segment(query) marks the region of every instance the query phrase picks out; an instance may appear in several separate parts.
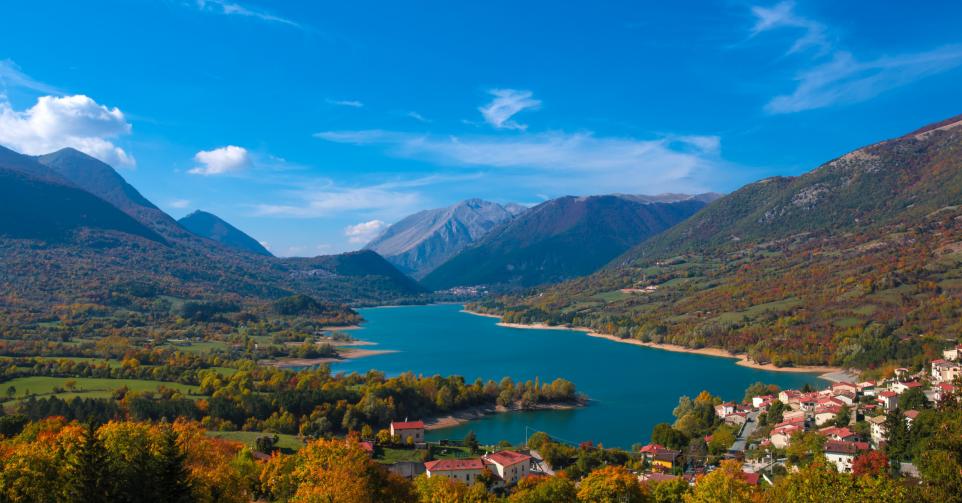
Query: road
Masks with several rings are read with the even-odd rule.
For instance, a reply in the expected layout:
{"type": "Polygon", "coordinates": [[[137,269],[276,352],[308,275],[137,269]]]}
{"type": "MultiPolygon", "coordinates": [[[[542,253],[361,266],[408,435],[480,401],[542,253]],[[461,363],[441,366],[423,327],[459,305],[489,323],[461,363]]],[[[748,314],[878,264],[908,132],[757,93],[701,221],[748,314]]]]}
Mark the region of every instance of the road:
{"type": "Polygon", "coordinates": [[[754,411],[747,414],[747,421],[741,433],[731,447],[730,450],[744,452],[747,447],[747,440],[757,428],[757,420],[758,412],[754,411]]]}

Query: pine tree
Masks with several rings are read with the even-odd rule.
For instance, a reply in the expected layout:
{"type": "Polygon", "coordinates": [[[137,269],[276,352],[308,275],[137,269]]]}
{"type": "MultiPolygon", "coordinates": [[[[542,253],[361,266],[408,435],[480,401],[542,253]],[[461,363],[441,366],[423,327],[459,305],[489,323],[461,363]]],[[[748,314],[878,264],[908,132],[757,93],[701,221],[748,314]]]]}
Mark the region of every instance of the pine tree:
{"type": "Polygon", "coordinates": [[[157,456],[156,470],[159,494],[157,500],[167,503],[184,503],[193,501],[188,471],[186,465],[186,454],[179,444],[176,432],[166,424],[160,442],[160,446],[157,456]]]}
{"type": "Polygon", "coordinates": [[[114,500],[114,493],[111,476],[108,470],[109,464],[109,454],[98,438],[96,428],[92,422],[87,424],[83,437],[83,442],[75,456],[68,460],[68,472],[66,476],[66,501],[81,503],[105,502],[114,500]]]}

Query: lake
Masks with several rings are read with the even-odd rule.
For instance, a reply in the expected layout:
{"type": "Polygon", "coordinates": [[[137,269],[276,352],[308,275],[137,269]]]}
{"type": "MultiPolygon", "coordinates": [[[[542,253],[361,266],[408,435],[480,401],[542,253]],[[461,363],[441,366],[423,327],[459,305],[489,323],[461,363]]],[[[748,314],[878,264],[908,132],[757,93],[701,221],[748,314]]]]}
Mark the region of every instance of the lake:
{"type": "Polygon", "coordinates": [[[519,443],[524,441],[526,432],[544,431],[553,437],[575,443],[588,440],[608,446],[628,448],[635,443],[648,443],[654,425],[660,422],[673,422],[672,411],[681,395],[695,396],[704,389],[727,400],[741,400],[745,389],[756,380],[798,389],[806,383],[825,386],[816,374],[773,372],[737,366],[734,359],[665,351],[591,337],[577,331],[526,329],[499,327],[495,318],[477,316],[462,312],[463,306],[445,304],[361,309],[365,322],[362,329],[351,332],[356,338],[378,343],[372,348],[398,351],[333,364],[332,371],[361,372],[377,369],[393,376],[406,371],[427,375],[462,375],[469,383],[476,378],[499,380],[507,375],[516,381],[540,377],[543,382],[562,377],[571,381],[592,400],[589,406],[573,410],[520,412],[494,415],[456,427],[428,432],[429,441],[445,438],[460,439],[470,430],[474,430],[482,442],[491,443],[503,440],[519,443]]]}

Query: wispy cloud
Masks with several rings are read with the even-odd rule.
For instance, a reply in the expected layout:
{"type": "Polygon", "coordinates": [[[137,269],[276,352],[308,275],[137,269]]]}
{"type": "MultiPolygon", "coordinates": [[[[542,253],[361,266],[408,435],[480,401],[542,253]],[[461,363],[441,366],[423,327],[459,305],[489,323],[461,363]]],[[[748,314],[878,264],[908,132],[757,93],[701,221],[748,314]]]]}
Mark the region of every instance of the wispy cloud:
{"type": "Polygon", "coordinates": [[[831,60],[803,71],[798,77],[798,85],[791,94],[774,97],[765,107],[766,111],[773,114],[788,113],[820,108],[836,104],[850,104],[866,101],[885,92],[962,65],[962,46],[951,46],[930,51],[891,57],[884,57],[869,61],[859,61],[852,55],[846,52],[835,53],[831,60]]]}
{"type": "Polygon", "coordinates": [[[826,26],[819,22],[796,13],[794,1],[783,1],[772,7],[755,6],[751,9],[753,14],[756,18],[756,22],[752,29],[752,37],[764,32],[785,28],[792,28],[801,30],[801,34],[789,49],[789,54],[812,48],[823,54],[832,48],[826,34],[826,26]]]}
{"type": "Polygon", "coordinates": [[[232,145],[226,146],[207,151],[200,151],[195,154],[194,159],[199,165],[189,170],[189,174],[209,176],[236,173],[243,170],[251,165],[251,158],[249,152],[245,148],[232,145]]]}
{"type": "Polygon", "coordinates": [[[31,108],[21,111],[16,109],[0,94],[0,143],[24,153],[33,155],[46,153],[67,147],[75,148],[116,167],[133,167],[136,163],[133,157],[112,142],[114,138],[129,134],[131,127],[122,111],[116,107],[112,108],[99,104],[86,95],[61,96],[41,96],[31,108]]]}
{"type": "Polygon", "coordinates": [[[230,15],[254,18],[262,21],[281,24],[300,29],[304,29],[303,25],[290,19],[273,14],[269,12],[237,3],[224,0],[197,0],[194,4],[199,10],[216,13],[224,15],[230,15]]]}
{"type": "Polygon", "coordinates": [[[329,181],[318,186],[285,191],[282,197],[288,201],[281,203],[262,203],[254,206],[254,214],[258,216],[279,216],[301,218],[316,218],[330,216],[345,212],[359,212],[369,214],[379,214],[396,216],[411,211],[419,205],[422,199],[420,193],[396,189],[389,185],[350,187],[339,186],[329,181]]]}
{"type": "Polygon", "coordinates": [[[417,122],[428,123],[433,122],[422,115],[419,113],[415,111],[411,111],[406,114],[409,118],[415,119],[417,122]]]}
{"type": "Polygon", "coordinates": [[[182,209],[186,208],[190,206],[191,202],[190,200],[182,199],[176,199],[169,202],[168,205],[169,207],[178,209],[182,209]]]}
{"type": "Polygon", "coordinates": [[[531,91],[510,89],[493,89],[488,92],[495,97],[492,101],[478,109],[487,123],[498,129],[508,129],[525,130],[528,126],[517,122],[511,119],[521,111],[528,109],[536,109],[540,107],[541,101],[534,99],[531,91]]]}
{"type": "Polygon", "coordinates": [[[344,231],[344,235],[348,238],[348,242],[352,244],[361,245],[365,244],[371,241],[383,232],[388,226],[385,222],[376,219],[364,222],[353,225],[347,226],[344,231]]]}
{"type": "Polygon", "coordinates": [[[793,1],[783,1],[772,7],[751,7],[756,22],[751,30],[751,36],[782,29],[794,29],[802,31],[789,48],[788,55],[814,48],[814,57],[805,61],[801,70],[797,72],[795,89],[789,94],[774,96],[765,106],[765,111],[772,114],[791,113],[837,105],[851,104],[866,101],[890,90],[907,85],[926,77],[947,71],[962,65],[962,46],[954,45],[921,52],[871,58],[859,57],[850,52],[835,46],[829,39],[827,26],[821,22],[799,14],[793,1]]]}
{"type": "Polygon", "coordinates": [[[317,138],[332,142],[382,147],[392,156],[416,159],[446,166],[474,166],[500,169],[507,175],[525,178],[534,186],[545,184],[574,193],[587,191],[676,190],[683,188],[700,188],[699,179],[726,165],[720,158],[720,139],[714,136],[669,136],[648,140],[630,138],[600,137],[588,132],[573,133],[549,132],[506,137],[501,135],[441,136],[379,130],[330,131],[315,134],[317,138]]]}
{"type": "Polygon", "coordinates": [[[340,100],[328,99],[325,101],[329,104],[339,106],[354,108],[360,108],[364,107],[364,103],[360,101],[356,100],[340,100]]]}
{"type": "Polygon", "coordinates": [[[38,81],[23,73],[18,65],[10,59],[0,60],[0,92],[13,88],[23,88],[51,95],[61,95],[65,94],[54,86],[38,81]]]}

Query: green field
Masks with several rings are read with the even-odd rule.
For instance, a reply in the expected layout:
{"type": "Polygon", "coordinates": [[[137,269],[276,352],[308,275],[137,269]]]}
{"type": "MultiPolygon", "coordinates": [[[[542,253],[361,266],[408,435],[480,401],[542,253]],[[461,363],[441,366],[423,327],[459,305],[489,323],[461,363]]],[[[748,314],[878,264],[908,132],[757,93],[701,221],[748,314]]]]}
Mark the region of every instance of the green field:
{"type": "MultiPolygon", "coordinates": [[[[207,431],[208,436],[241,442],[246,445],[252,447],[257,438],[266,435],[274,435],[274,433],[250,431],[207,431]]],[[[295,435],[283,434],[277,434],[279,440],[277,446],[284,452],[293,452],[303,447],[304,443],[295,435]]]]}
{"type": "Polygon", "coordinates": [[[199,393],[199,388],[178,383],[147,380],[127,379],[92,378],[62,378],[42,376],[33,376],[13,379],[0,384],[4,391],[11,386],[15,387],[16,391],[15,397],[21,399],[30,394],[41,396],[47,396],[54,395],[64,399],[76,396],[91,398],[105,398],[110,397],[113,391],[125,386],[132,391],[155,391],[161,386],[178,390],[186,395],[190,392],[199,393]],[[74,381],[76,385],[76,390],[53,394],[55,387],[65,388],[66,381],[74,381]]]}

